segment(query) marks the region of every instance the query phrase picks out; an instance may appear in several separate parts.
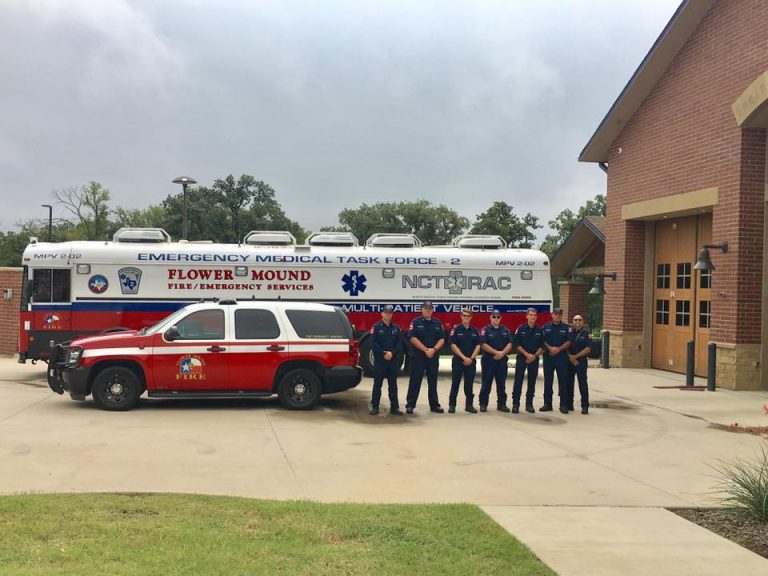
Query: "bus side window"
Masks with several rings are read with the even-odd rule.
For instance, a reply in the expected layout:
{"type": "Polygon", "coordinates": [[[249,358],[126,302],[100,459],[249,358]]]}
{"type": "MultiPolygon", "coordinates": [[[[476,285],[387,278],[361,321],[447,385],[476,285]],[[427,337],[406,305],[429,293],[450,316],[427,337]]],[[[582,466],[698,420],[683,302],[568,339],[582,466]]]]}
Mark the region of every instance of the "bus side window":
{"type": "Polygon", "coordinates": [[[35,269],[33,272],[33,285],[32,298],[33,302],[51,302],[52,269],[35,269]]]}
{"type": "Polygon", "coordinates": [[[70,302],[70,287],[71,269],[53,269],[53,284],[51,302],[70,302]]]}

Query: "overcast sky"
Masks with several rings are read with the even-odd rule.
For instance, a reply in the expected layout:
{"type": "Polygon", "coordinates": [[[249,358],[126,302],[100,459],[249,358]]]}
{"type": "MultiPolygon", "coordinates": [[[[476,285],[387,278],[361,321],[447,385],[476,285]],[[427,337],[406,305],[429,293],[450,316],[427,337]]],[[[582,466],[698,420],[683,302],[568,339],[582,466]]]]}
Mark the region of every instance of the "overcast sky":
{"type": "Polygon", "coordinates": [[[596,165],[577,163],[579,153],[679,4],[679,0],[378,0],[218,0],[2,0],[0,8],[0,229],[10,230],[23,219],[46,218],[51,191],[97,180],[111,191],[113,207],[143,208],[181,190],[170,181],[178,175],[189,175],[206,185],[229,174],[250,174],[272,185],[286,213],[309,230],[336,223],[339,210],[366,202],[424,199],[446,204],[472,220],[495,200],[505,200],[521,213],[533,212],[545,223],[565,207],[575,208],[605,189],[605,176],[596,165]]]}

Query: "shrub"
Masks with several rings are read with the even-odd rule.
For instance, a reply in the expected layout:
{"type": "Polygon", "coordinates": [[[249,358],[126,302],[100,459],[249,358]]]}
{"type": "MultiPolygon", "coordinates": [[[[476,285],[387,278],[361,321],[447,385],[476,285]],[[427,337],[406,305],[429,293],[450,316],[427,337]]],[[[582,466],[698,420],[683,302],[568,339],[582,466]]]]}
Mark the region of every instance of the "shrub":
{"type": "Polygon", "coordinates": [[[760,521],[768,523],[768,450],[764,447],[758,459],[754,462],[737,459],[731,462],[723,462],[714,467],[722,480],[719,487],[725,495],[718,497],[722,502],[729,506],[739,510],[760,521]]]}

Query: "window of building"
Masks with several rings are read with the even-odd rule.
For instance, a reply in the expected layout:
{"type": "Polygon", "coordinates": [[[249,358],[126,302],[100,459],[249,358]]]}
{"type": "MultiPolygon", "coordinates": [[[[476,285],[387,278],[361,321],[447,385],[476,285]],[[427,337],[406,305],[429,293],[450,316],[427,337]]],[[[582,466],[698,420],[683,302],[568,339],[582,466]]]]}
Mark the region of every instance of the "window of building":
{"type": "Polygon", "coordinates": [[[675,326],[690,326],[690,321],[691,309],[689,300],[677,300],[676,303],[676,309],[675,326]]]}
{"type": "Polygon", "coordinates": [[[691,289],[691,279],[692,265],[688,262],[683,263],[677,263],[676,289],[691,289]]]}
{"type": "Polygon", "coordinates": [[[671,266],[668,262],[667,264],[657,264],[657,288],[662,289],[666,289],[670,288],[670,280],[671,266]]]}
{"type": "Polygon", "coordinates": [[[669,300],[660,299],[656,301],[656,324],[665,325],[669,325],[669,300]]]}
{"type": "Polygon", "coordinates": [[[705,289],[711,288],[711,271],[703,271],[703,269],[700,273],[700,288],[705,289]]]}
{"type": "Polygon", "coordinates": [[[708,329],[710,327],[711,315],[711,302],[702,300],[699,304],[699,327],[708,329]]]}

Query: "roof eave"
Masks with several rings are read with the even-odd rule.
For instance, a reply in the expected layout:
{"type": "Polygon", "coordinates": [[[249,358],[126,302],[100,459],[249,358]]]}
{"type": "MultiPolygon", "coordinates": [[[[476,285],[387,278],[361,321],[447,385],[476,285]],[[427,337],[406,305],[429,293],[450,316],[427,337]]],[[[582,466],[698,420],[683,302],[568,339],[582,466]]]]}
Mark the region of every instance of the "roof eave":
{"type": "Polygon", "coordinates": [[[678,8],[617,98],[578,157],[580,162],[607,162],[609,149],[624,127],[644,101],[714,3],[714,0],[684,0],[678,8]]]}

